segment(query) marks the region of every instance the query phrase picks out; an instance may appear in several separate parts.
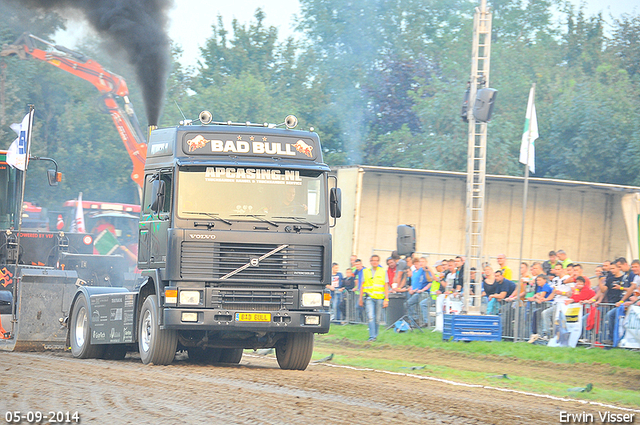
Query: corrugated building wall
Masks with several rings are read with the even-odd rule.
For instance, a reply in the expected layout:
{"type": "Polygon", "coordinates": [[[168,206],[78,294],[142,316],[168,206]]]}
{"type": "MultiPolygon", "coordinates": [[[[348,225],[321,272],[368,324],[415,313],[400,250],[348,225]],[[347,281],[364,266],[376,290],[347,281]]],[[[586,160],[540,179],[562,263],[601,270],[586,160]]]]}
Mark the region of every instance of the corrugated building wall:
{"type": "MultiPolygon", "coordinates": [[[[368,265],[369,256],[376,251],[384,259],[396,245],[396,227],[401,224],[415,225],[417,236],[417,252],[429,254],[430,265],[437,260],[465,254],[465,207],[466,173],[359,166],[335,168],[343,201],[342,217],[333,230],[333,255],[342,270],[348,266],[350,254],[355,254],[368,265]]],[[[591,274],[597,262],[621,256],[628,256],[632,253],[622,208],[623,195],[640,193],[640,188],[635,187],[532,178],[529,182],[529,189],[522,258],[546,260],[549,250],[565,249],[570,259],[584,263],[586,270],[591,274]]],[[[519,255],[522,218],[523,178],[487,175],[483,255],[496,265],[494,258],[504,252],[515,273],[519,255]]]]}

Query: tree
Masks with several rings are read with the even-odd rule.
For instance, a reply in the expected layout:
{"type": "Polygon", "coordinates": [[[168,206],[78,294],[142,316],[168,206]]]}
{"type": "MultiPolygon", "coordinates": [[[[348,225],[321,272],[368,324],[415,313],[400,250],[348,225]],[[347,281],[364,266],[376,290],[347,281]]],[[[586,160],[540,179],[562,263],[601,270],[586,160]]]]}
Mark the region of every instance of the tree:
{"type": "Polygon", "coordinates": [[[307,0],[301,2],[302,16],[300,27],[321,60],[319,72],[326,75],[341,77],[331,79],[326,86],[326,94],[331,101],[326,107],[344,118],[339,132],[340,144],[350,162],[357,163],[378,157],[371,141],[398,131],[406,124],[412,132],[419,132],[420,121],[415,115],[414,108],[417,98],[413,95],[421,84],[431,84],[432,80],[448,73],[448,80],[459,74],[451,64],[459,57],[445,46],[455,43],[465,30],[464,16],[471,10],[471,3],[465,0],[420,2],[409,0],[377,0],[363,1],[307,0]],[[447,54],[452,61],[447,63],[447,54]]]}
{"type": "Polygon", "coordinates": [[[213,36],[208,39],[205,45],[201,50],[202,58],[199,69],[198,83],[204,87],[212,85],[220,85],[226,77],[233,77],[237,78],[244,73],[252,74],[268,80],[275,64],[275,43],[277,39],[277,29],[273,27],[265,27],[263,22],[266,15],[261,9],[257,9],[254,16],[255,22],[250,24],[248,28],[234,19],[232,23],[233,35],[232,39],[227,38],[227,31],[223,28],[222,17],[218,16],[218,23],[212,25],[213,36]]]}
{"type": "Polygon", "coordinates": [[[608,65],[601,65],[594,76],[582,76],[566,81],[552,107],[555,112],[550,118],[550,126],[547,141],[541,148],[550,149],[554,154],[542,164],[546,174],[557,178],[618,184],[639,184],[640,180],[637,176],[640,169],[638,151],[640,147],[639,126],[639,117],[634,107],[639,94],[638,88],[633,86],[627,73],[618,68],[608,65]]]}
{"type": "Polygon", "coordinates": [[[576,14],[572,9],[568,13],[567,32],[564,36],[564,41],[563,45],[565,54],[564,59],[569,67],[581,67],[584,72],[588,74],[593,74],[598,66],[602,59],[601,53],[604,49],[603,27],[604,23],[601,14],[587,18],[581,8],[576,14]]]}
{"type": "Polygon", "coordinates": [[[620,62],[622,67],[634,78],[640,74],[640,15],[633,16],[625,14],[619,19],[614,20],[612,32],[612,37],[608,43],[607,50],[611,52],[620,62]]]}

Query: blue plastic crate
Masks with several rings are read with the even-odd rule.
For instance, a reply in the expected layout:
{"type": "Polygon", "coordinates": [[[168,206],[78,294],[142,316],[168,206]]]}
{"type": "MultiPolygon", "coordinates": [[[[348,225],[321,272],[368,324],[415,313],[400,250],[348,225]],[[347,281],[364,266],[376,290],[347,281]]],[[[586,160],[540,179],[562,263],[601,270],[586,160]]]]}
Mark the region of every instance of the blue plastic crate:
{"type": "Polygon", "coordinates": [[[501,341],[502,337],[502,323],[501,316],[491,315],[460,315],[444,314],[443,340],[464,341],[501,341]]]}

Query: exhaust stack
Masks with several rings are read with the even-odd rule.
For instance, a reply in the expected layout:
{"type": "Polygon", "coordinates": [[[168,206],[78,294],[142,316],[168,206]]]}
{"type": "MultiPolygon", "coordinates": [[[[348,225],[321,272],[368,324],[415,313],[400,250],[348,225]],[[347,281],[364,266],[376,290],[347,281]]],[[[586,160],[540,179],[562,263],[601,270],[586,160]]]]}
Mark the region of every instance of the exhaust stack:
{"type": "Polygon", "coordinates": [[[147,139],[147,143],[149,143],[150,139],[151,132],[157,129],[158,128],[157,125],[149,125],[148,130],[147,139]]]}

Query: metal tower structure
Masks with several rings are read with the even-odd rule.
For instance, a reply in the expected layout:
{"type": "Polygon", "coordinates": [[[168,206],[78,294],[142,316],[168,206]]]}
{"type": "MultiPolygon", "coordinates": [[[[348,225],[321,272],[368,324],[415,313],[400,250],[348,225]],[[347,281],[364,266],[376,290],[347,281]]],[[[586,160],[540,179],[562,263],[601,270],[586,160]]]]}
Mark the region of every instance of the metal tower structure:
{"type": "Polygon", "coordinates": [[[475,10],[474,19],[471,71],[467,109],[468,129],[468,154],[467,177],[465,266],[464,271],[464,304],[463,311],[467,314],[480,314],[480,308],[482,285],[482,257],[485,196],[487,122],[476,122],[473,111],[477,91],[489,85],[492,15],[486,4],[486,0],[481,0],[481,6],[475,10]],[[470,281],[470,267],[476,267],[476,273],[475,284],[470,281]],[[473,284],[473,296],[470,289],[473,284]]]}

